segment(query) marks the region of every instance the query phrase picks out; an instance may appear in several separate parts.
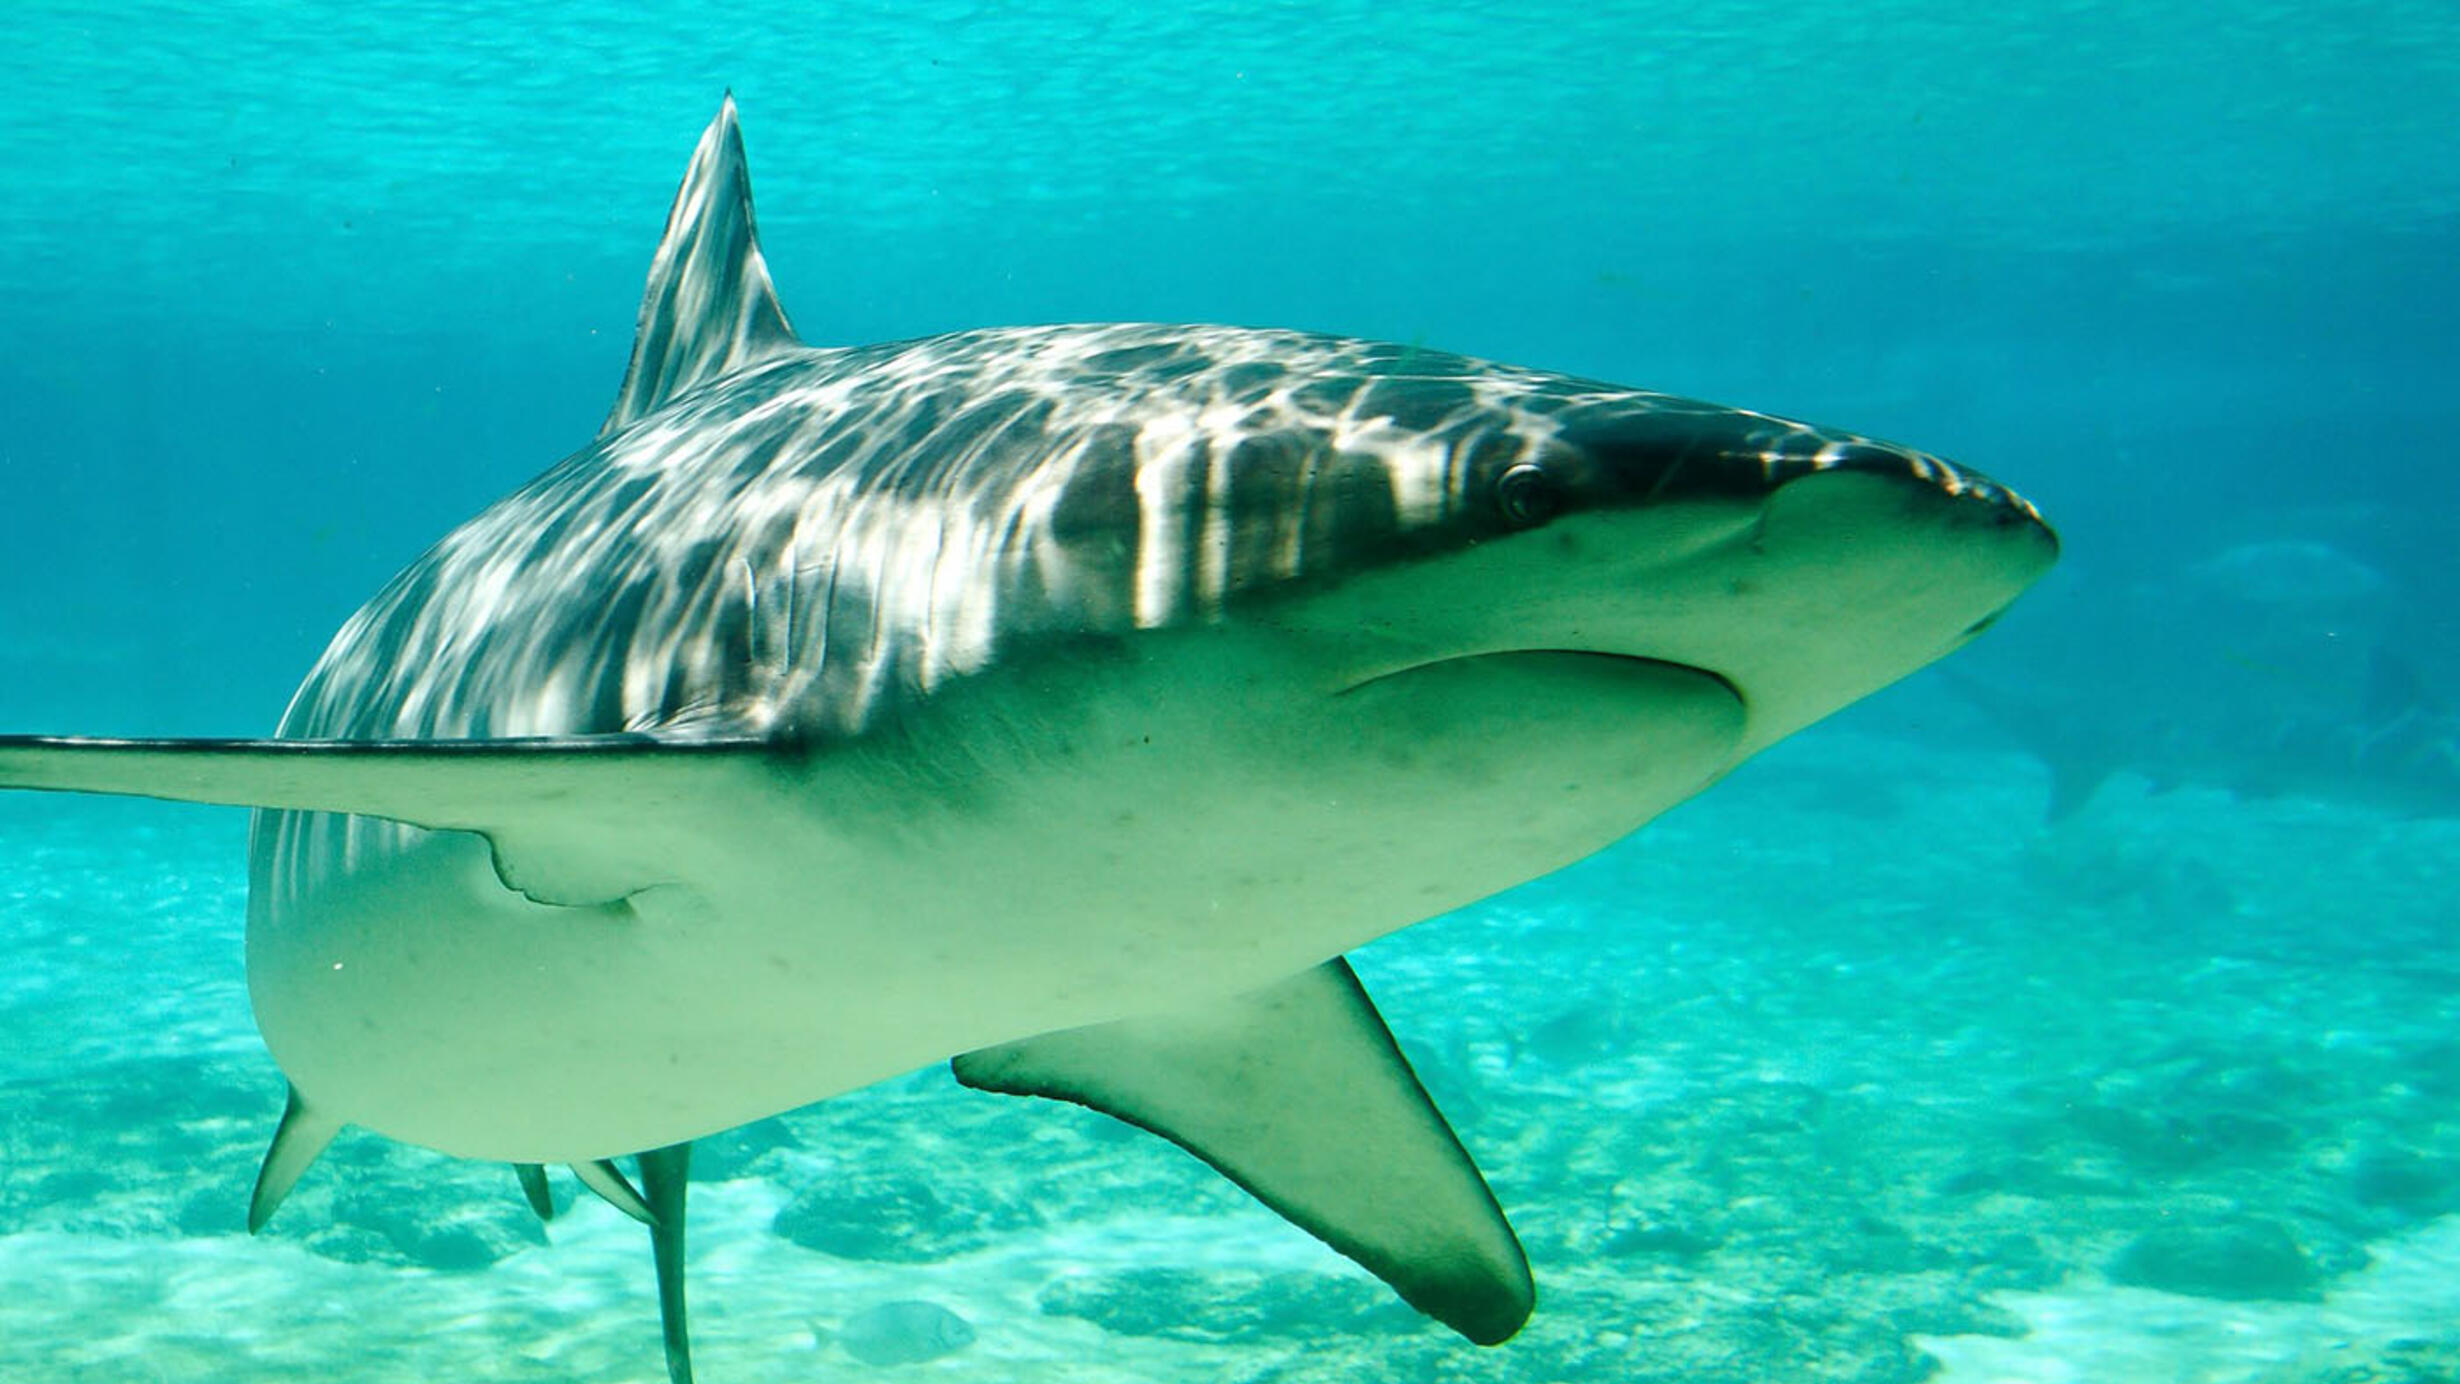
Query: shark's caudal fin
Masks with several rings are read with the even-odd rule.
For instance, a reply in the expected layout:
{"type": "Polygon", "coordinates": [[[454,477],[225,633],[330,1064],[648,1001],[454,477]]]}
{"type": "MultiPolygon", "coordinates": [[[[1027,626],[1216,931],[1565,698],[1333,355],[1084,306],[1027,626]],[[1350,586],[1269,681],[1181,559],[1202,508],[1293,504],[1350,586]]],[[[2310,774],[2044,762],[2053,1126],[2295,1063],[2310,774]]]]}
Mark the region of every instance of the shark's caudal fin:
{"type": "Polygon", "coordinates": [[[1952,668],[1935,669],[1946,684],[1980,711],[2021,749],[2048,769],[2051,786],[2043,820],[2054,825],[2079,814],[2103,784],[2122,766],[2124,749],[2090,718],[2078,716],[2074,708],[2002,683],[1979,678],[1952,668]]]}
{"type": "Polygon", "coordinates": [[[779,302],[758,242],[746,162],[731,94],[701,138],[676,197],[653,263],[640,311],[634,349],[624,383],[599,435],[610,435],[686,391],[799,344],[779,302]]]}
{"type": "Polygon", "coordinates": [[[636,1159],[643,1191],[653,1215],[651,1230],[664,1350],[671,1384],[692,1384],[685,1290],[685,1236],[690,1144],[686,1142],[640,1153],[636,1159]]]}
{"type": "Polygon", "coordinates": [[[1182,1145],[1287,1218],[1390,1283],[1411,1304],[1480,1344],[1497,1344],[1517,1332],[1533,1308],[1534,1290],[1522,1249],[1480,1173],[1429,1098],[1349,967],[1339,959],[1199,1015],[1124,1020],[1055,1033],[962,1055],[952,1064],[960,1082],[980,1089],[1069,1100],[1126,1120],[1182,1145]]]}
{"type": "MultiPolygon", "coordinates": [[[[624,1214],[644,1223],[651,1234],[664,1349],[671,1384],[692,1384],[685,1286],[685,1241],[690,1145],[687,1141],[636,1155],[640,1186],[636,1188],[610,1159],[573,1165],[584,1184],[624,1214]]],[[[543,1166],[523,1163],[514,1165],[527,1201],[543,1221],[555,1214],[543,1166]]]]}

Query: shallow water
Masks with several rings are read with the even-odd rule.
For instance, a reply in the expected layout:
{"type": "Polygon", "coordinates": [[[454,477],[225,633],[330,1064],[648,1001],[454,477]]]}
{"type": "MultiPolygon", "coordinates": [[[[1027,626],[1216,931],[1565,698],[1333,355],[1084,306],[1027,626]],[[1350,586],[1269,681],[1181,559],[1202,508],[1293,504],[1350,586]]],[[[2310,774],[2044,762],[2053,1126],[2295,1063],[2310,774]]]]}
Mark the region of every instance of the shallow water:
{"type": "MultiPolygon", "coordinates": [[[[2113,793],[2077,822],[2039,829],[2040,772],[2004,754],[1927,752],[1836,731],[1812,735],[1575,873],[1367,949],[1357,964],[1513,1213],[1539,1272],[1541,1313],[1514,1345],[1476,1352],[1389,1303],[1372,1283],[1175,1152],[1082,1113],[969,1093],[930,1073],[798,1113],[735,1153],[706,1154],[692,1223],[698,1357],[711,1377],[779,1381],[859,1368],[832,1344],[834,1328],[871,1304],[920,1297],[965,1315],[979,1340],[930,1368],[958,1378],[1330,1378],[1424,1368],[1446,1378],[1806,1377],[1953,1380],[2336,1380],[2352,1361],[2397,1360],[2443,1328],[2456,1290],[2452,1121],[2459,952],[2430,896],[2450,881],[2460,823],[2390,821],[2314,804],[2113,793]],[[2235,1300],[2200,1279],[2164,1288],[2112,1283],[2131,1242],[2160,1226],[2249,1224],[2284,1229],[2308,1274],[2281,1297],[2235,1300]],[[860,1259],[808,1249],[772,1230],[779,1212],[813,1190],[898,1212],[860,1259]],[[1963,824],[1964,850],[1908,850],[1938,820],[1963,824]],[[1906,783],[1871,801],[1864,767],[1885,754],[1906,783]]],[[[8,945],[52,979],[9,992],[5,1027],[43,1044],[0,1093],[13,1170],[0,1253],[0,1362],[31,1377],[655,1378],[654,1311],[639,1230],[595,1203],[573,1207],[540,1244],[501,1245],[527,1215],[507,1174],[349,1138],[257,1241],[238,1234],[239,1199],[280,1096],[235,985],[237,822],[146,806],[10,805],[8,945]],[[483,1267],[423,1268],[439,1228],[478,1216],[498,1241],[483,1267]],[[156,881],[97,911],[95,877],[156,881]],[[152,912],[156,928],[96,926],[152,912]]]]}

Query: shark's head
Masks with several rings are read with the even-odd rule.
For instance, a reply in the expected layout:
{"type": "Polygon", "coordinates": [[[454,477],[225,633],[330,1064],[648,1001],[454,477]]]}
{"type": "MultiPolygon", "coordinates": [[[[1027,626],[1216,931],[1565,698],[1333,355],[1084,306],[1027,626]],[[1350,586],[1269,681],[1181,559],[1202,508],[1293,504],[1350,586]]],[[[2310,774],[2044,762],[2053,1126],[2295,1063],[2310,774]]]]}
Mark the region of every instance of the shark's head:
{"type": "MultiPolygon", "coordinates": [[[[2028,501],[1974,471],[1899,445],[1749,411],[1422,351],[1344,342],[1308,371],[1237,399],[1250,435],[1214,440],[1208,470],[1140,475],[1144,534],[1170,529],[1192,536],[1179,552],[1140,554],[1144,588],[1221,593],[1202,619],[1228,615],[1325,640],[1342,690],[1506,656],[1582,654],[1696,671],[1720,685],[1743,709],[1736,760],[1951,651],[1985,627],[2056,560],[2057,540],[2028,501]],[[1154,559],[1167,558],[1168,578],[1153,581],[1154,559]]],[[[1586,678],[1596,666],[1559,658],[1544,666],[1586,678]]]]}
{"type": "MultiPolygon", "coordinates": [[[[1176,899],[1235,918],[1340,915],[1292,944],[1355,941],[1551,870],[1615,840],[1779,738],[1947,654],[1988,624],[2056,559],[2056,540],[2029,503],[1976,473],[1901,446],[1736,409],[1399,346],[1230,328],[1101,326],[933,345],[969,359],[965,396],[923,411],[951,435],[948,469],[917,487],[914,433],[892,430],[873,477],[928,496],[928,521],[883,509],[882,528],[934,534],[934,557],[873,606],[922,611],[967,590],[993,614],[942,618],[926,647],[945,653],[968,627],[1000,631],[993,654],[908,704],[943,725],[939,754],[897,754],[933,770],[913,802],[1031,794],[1088,854],[1036,838],[1015,870],[1120,881],[1119,911],[1158,913],[1176,899]],[[1001,455],[1011,443],[1035,449],[1030,467],[1001,455]]],[[[1259,975],[1294,957],[1259,948],[1259,975]]]]}
{"type": "Polygon", "coordinates": [[[1566,413],[1516,447],[1497,447],[1461,472],[1459,517],[1441,580],[1373,583],[1376,597],[1392,596],[1378,627],[1433,635],[1429,652],[1474,641],[1467,650],[1562,649],[1649,659],[1704,670],[1731,688],[1749,715],[1739,753],[1746,754],[1950,652],[1985,627],[2056,559],[2056,540],[2029,503],[1988,479],[1908,448],[1741,411],[1652,399],[1609,401],[1566,413]]]}

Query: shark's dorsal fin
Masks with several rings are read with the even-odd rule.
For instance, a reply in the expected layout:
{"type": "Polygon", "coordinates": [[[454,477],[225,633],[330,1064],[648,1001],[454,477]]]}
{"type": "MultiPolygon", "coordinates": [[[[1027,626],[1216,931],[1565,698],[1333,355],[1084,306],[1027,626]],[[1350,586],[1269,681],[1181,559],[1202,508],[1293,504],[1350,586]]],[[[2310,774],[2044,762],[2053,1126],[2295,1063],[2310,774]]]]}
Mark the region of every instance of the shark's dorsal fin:
{"type": "Polygon", "coordinates": [[[758,242],[747,168],[731,93],[700,140],[675,199],[650,272],[640,312],[634,347],[624,383],[599,435],[610,435],[684,392],[799,344],[778,300],[758,242]]]}
{"type": "Polygon", "coordinates": [[[1180,1144],[1285,1216],[1389,1283],[1412,1305],[1480,1344],[1495,1344],[1515,1334],[1532,1310],[1534,1293],[1523,1251],[1482,1176],[1426,1093],[1348,965],[1337,958],[1288,980],[1198,1013],[1118,1021],[1054,1033],[961,1055],[952,1064],[959,1081],[979,1089],[1064,1099],[1111,1114],[1180,1144]]]}

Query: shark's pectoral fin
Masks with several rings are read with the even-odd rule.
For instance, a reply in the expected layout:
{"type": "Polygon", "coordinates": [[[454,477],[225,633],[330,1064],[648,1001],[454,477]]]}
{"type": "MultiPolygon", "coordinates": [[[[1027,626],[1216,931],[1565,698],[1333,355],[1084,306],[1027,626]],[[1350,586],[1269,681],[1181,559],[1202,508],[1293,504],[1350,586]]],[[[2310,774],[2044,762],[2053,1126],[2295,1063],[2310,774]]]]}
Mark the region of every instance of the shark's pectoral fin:
{"type": "Polygon", "coordinates": [[[1391,1284],[1412,1305],[1480,1344],[1497,1344],[1517,1332],[1533,1308],[1534,1289],[1521,1247],[1480,1173],[1429,1098],[1349,967],[1339,959],[1204,1013],[1119,1021],[1054,1033],[961,1055],[952,1064],[960,1082],[980,1089],[1069,1100],[1126,1120],[1182,1145],[1286,1217],[1391,1284]]]}
{"type": "Polygon", "coordinates": [[[486,835],[501,882],[544,905],[604,905],[672,881],[642,835],[644,827],[690,819],[693,805],[736,800],[778,772],[790,756],[765,740],[612,735],[450,741],[252,740],[118,740],[19,736],[0,737],[0,788],[74,791],[380,817],[428,828],[486,835]]]}
{"type": "MultiPolygon", "coordinates": [[[[648,1226],[651,1236],[660,1309],[664,1350],[671,1384],[692,1384],[685,1290],[685,1232],[690,1146],[689,1141],[639,1153],[636,1158],[640,1184],[637,1190],[612,1161],[598,1160],[572,1165],[584,1184],[619,1210],[648,1226]]],[[[517,1164],[526,1191],[532,1186],[531,1173],[538,1174],[532,1204],[537,1207],[545,1191],[544,1170],[529,1164],[517,1164]]],[[[540,1208],[542,1218],[550,1209],[540,1208]]]]}

